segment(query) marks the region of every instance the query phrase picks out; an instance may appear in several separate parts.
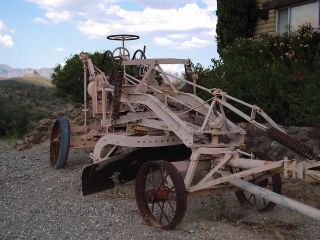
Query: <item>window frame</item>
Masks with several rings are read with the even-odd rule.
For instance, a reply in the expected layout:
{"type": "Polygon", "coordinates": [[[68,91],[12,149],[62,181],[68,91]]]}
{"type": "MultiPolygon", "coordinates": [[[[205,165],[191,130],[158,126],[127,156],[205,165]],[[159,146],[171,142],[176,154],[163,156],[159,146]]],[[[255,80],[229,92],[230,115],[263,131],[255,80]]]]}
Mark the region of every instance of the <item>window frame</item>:
{"type": "Polygon", "coordinates": [[[317,2],[318,8],[318,28],[320,25],[320,0],[315,0],[317,1],[312,0],[301,3],[293,4],[292,4],[288,6],[284,7],[283,7],[276,9],[276,33],[280,33],[278,32],[279,28],[279,11],[282,10],[287,9],[288,11],[288,21],[289,31],[287,32],[291,32],[291,25],[292,17],[291,12],[293,7],[300,6],[310,3],[317,2]]]}

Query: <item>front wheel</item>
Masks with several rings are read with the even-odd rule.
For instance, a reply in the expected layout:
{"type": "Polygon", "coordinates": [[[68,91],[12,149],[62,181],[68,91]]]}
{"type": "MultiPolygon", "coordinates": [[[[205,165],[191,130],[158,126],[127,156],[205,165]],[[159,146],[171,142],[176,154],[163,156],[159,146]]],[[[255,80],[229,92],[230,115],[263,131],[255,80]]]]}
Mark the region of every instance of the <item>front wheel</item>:
{"type": "Polygon", "coordinates": [[[57,169],[62,168],[65,166],[68,156],[70,141],[70,125],[68,120],[64,117],[59,117],[54,124],[52,131],[50,146],[50,162],[53,167],[57,169]]]}
{"type": "Polygon", "coordinates": [[[158,161],[151,161],[144,164],[139,171],[136,178],[136,186],[135,191],[137,204],[140,212],[145,221],[150,225],[165,229],[170,229],[175,227],[183,219],[187,206],[187,194],[183,180],[177,169],[170,163],[166,161],[160,160],[158,161]]]}

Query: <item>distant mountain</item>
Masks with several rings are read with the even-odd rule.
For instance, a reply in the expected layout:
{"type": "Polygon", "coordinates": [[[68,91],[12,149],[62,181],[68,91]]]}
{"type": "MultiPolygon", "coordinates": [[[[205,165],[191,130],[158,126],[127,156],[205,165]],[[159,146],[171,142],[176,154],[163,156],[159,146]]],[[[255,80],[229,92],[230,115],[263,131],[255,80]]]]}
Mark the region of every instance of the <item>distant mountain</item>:
{"type": "Polygon", "coordinates": [[[53,74],[53,69],[51,68],[41,68],[37,69],[27,68],[22,69],[18,68],[13,68],[9,66],[4,64],[0,64],[0,78],[10,78],[21,77],[27,75],[36,75],[44,77],[48,79],[50,79],[52,72],[53,74]]]}

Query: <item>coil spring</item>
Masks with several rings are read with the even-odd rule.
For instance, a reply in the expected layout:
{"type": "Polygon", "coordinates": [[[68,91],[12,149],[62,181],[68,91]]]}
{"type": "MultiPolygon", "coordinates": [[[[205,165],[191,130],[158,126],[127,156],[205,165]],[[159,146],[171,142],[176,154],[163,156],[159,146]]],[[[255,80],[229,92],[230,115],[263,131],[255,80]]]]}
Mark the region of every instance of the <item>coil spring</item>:
{"type": "Polygon", "coordinates": [[[280,143],[286,146],[294,151],[299,154],[308,159],[312,159],[315,157],[311,148],[302,143],[296,139],[284,133],[273,127],[266,129],[266,135],[280,143]]]}
{"type": "Polygon", "coordinates": [[[114,120],[119,119],[120,103],[122,90],[123,76],[124,72],[122,68],[120,66],[119,68],[115,75],[115,79],[114,86],[115,86],[114,93],[113,104],[112,119],[114,120]]]}

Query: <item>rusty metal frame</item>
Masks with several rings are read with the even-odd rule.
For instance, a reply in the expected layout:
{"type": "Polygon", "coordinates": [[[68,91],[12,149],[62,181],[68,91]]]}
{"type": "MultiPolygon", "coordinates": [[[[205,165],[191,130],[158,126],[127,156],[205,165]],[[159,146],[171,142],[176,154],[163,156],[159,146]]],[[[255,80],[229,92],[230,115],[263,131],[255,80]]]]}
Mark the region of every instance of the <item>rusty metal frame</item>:
{"type": "MultiPolygon", "coordinates": [[[[112,119],[112,109],[107,100],[107,93],[114,93],[114,86],[109,83],[109,77],[96,67],[85,53],[79,54],[84,66],[84,126],[71,126],[71,132],[75,134],[83,131],[83,138],[72,140],[70,145],[75,148],[89,146],[94,147],[91,157],[96,164],[107,161],[112,152],[118,147],[129,148],[156,147],[183,144],[190,148],[192,152],[190,159],[180,162],[173,163],[180,172],[185,174],[184,179],[186,190],[192,195],[209,192],[218,189],[240,187],[271,200],[278,199],[279,204],[284,205],[275,194],[266,195],[266,190],[252,185],[248,181],[254,179],[254,175],[275,172],[283,172],[285,177],[304,179],[313,182],[320,182],[320,173],[314,167],[320,167],[320,163],[312,160],[306,161],[299,161],[295,159],[285,159],[278,161],[273,161],[264,159],[258,160],[253,158],[252,154],[243,151],[245,130],[235,124],[227,116],[224,109],[228,109],[264,132],[268,129],[265,123],[258,122],[255,118],[259,115],[271,126],[281,132],[286,132],[268,116],[260,107],[245,102],[229,95],[220,89],[211,89],[198,85],[195,80],[191,81],[164,71],[160,64],[187,64],[189,60],[172,58],[142,59],[130,60],[125,52],[123,44],[122,48],[118,48],[124,70],[124,84],[122,88],[120,115],[119,119],[112,119]],[[100,119],[100,126],[91,126],[88,122],[87,91],[92,99],[93,118],[100,119]],[[139,79],[127,73],[126,66],[143,66],[145,70],[143,76],[139,79]],[[175,85],[177,81],[193,87],[193,94],[180,91],[175,85]],[[196,88],[211,94],[211,98],[205,101],[195,95],[196,88]],[[155,73],[160,73],[164,81],[164,85],[160,86],[155,82],[155,73]],[[206,170],[206,175],[196,182],[195,177],[200,170],[206,170]],[[239,104],[250,111],[250,115],[235,107],[233,103],[239,104]],[[110,150],[106,155],[101,154],[106,146],[112,146],[110,150]],[[241,168],[242,172],[231,172],[231,168],[241,168]],[[227,137],[228,141],[224,142],[220,139],[221,135],[227,137]],[[87,79],[89,83],[87,90],[87,79]]],[[[308,212],[311,208],[305,208],[301,205],[290,202],[291,208],[304,212],[309,216],[319,219],[320,213],[316,212],[316,217],[308,212]]]]}

